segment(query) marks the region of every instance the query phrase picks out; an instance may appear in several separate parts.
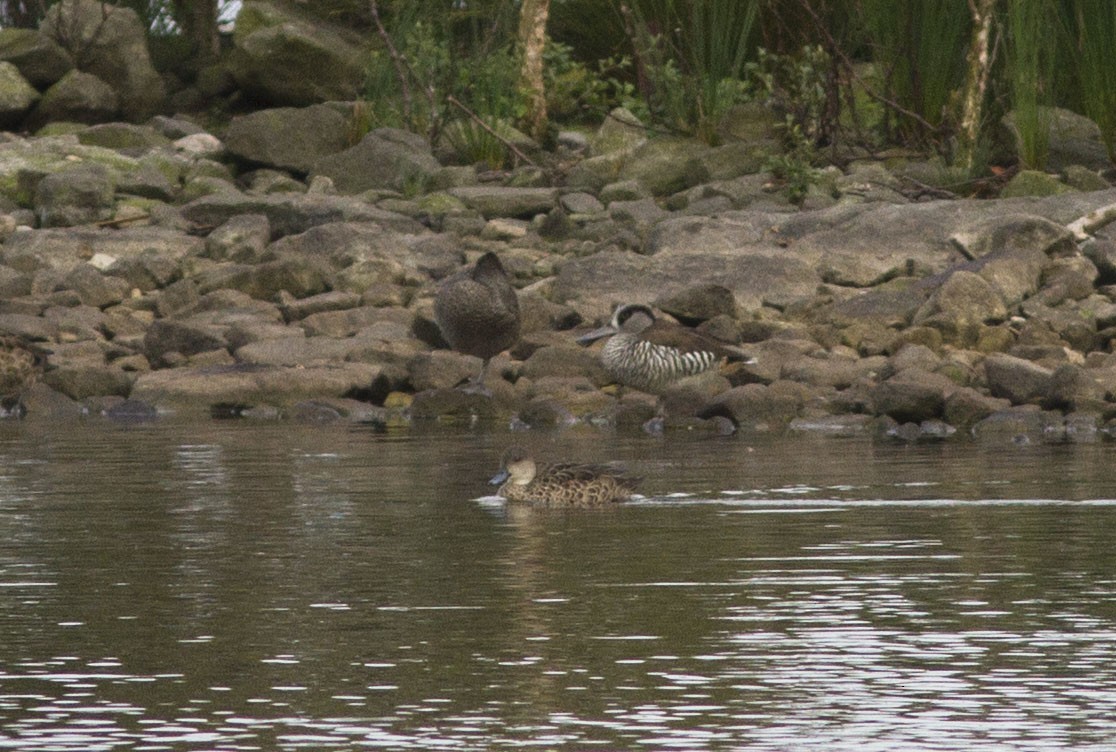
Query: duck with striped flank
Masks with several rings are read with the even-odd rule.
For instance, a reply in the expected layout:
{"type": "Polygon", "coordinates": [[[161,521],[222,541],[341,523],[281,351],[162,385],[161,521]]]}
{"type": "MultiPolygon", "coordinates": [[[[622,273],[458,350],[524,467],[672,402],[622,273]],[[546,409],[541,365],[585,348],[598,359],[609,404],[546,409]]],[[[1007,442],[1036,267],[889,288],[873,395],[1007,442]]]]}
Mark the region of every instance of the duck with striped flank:
{"type": "Polygon", "coordinates": [[[579,337],[577,341],[586,346],[599,339],[609,337],[601,351],[601,363],[611,378],[620,384],[651,393],[661,392],[682,378],[718,369],[727,362],[755,362],[748,355],[731,344],[714,339],[687,327],[657,318],[649,305],[628,303],[617,307],[609,324],[579,337]]]}

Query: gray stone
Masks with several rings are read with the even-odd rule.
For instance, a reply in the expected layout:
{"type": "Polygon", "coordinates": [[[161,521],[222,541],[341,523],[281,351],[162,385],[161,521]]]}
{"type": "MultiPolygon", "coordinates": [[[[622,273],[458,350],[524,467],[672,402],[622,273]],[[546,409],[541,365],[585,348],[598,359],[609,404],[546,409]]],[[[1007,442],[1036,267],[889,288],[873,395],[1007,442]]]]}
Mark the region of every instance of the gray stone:
{"type": "Polygon", "coordinates": [[[228,61],[230,71],[238,84],[250,97],[277,105],[303,106],[332,100],[349,101],[356,99],[361,90],[367,61],[368,39],[357,32],[303,14],[296,6],[259,0],[248,0],[241,6],[233,36],[234,50],[228,61]]]}
{"type": "Polygon", "coordinates": [[[947,396],[957,389],[957,385],[944,376],[917,368],[909,368],[878,384],[870,391],[877,413],[889,416],[900,422],[919,422],[930,419],[942,417],[947,396]]]}
{"type": "Polygon", "coordinates": [[[992,395],[1005,398],[1017,405],[1046,399],[1051,386],[1053,373],[1050,369],[1020,358],[1004,354],[994,354],[987,357],[984,362],[984,368],[989,389],[992,395]]]}
{"type": "Polygon", "coordinates": [[[35,212],[42,227],[65,227],[93,222],[110,218],[113,214],[115,185],[112,174],[104,167],[94,164],[85,164],[48,175],[39,182],[35,195],[35,212]]]}
{"type": "Polygon", "coordinates": [[[241,263],[253,263],[261,260],[270,240],[271,233],[270,224],[266,215],[258,214],[244,214],[231,217],[208,235],[205,241],[205,256],[218,261],[229,260],[241,263]]]}
{"type": "Polygon", "coordinates": [[[431,152],[429,145],[424,139],[397,129],[381,128],[368,133],[354,146],[317,159],[312,165],[311,176],[325,176],[331,179],[337,191],[343,194],[354,194],[373,189],[387,189],[407,193],[424,192],[442,168],[431,152]]]}
{"type": "Polygon", "coordinates": [[[530,217],[553,210],[559,194],[556,188],[518,188],[499,186],[485,186],[466,186],[450,189],[449,193],[486,218],[497,217],[530,217]]]}
{"type": "Polygon", "coordinates": [[[162,79],[152,66],[147,45],[146,31],[135,11],[124,6],[105,6],[96,0],[63,0],[50,8],[40,28],[43,33],[52,38],[76,57],[81,56],[83,69],[109,84],[117,93],[122,114],[131,122],[142,122],[158,112],[163,106],[166,95],[165,86],[162,79]]]}
{"type": "Polygon", "coordinates": [[[12,63],[6,62],[0,62],[0,128],[11,129],[20,123],[26,114],[39,99],[39,94],[26,80],[12,63]]]}
{"type": "Polygon", "coordinates": [[[119,96],[111,86],[93,74],[72,70],[46,90],[28,119],[28,125],[34,129],[49,122],[66,121],[85,123],[104,122],[115,117],[120,109],[119,96]]]}
{"type": "Polygon", "coordinates": [[[63,48],[52,39],[36,30],[17,28],[0,29],[0,59],[14,64],[24,79],[34,87],[44,89],[61,79],[73,66],[72,58],[63,48]]]}
{"type": "Polygon", "coordinates": [[[195,325],[180,321],[166,320],[156,320],[148,329],[144,338],[144,354],[152,364],[162,363],[163,356],[169,353],[176,353],[186,356],[226,348],[226,341],[217,331],[216,327],[195,325]]]}
{"type": "Polygon", "coordinates": [[[189,221],[202,225],[217,226],[239,214],[261,214],[267,217],[274,237],[304,232],[319,225],[340,222],[367,222],[398,231],[419,234],[425,233],[426,229],[417,220],[370,206],[367,202],[351,197],[318,194],[253,196],[236,192],[222,192],[200,197],[181,207],[182,216],[189,221]]]}
{"type": "Polygon", "coordinates": [[[309,173],[322,158],[343,151],[348,144],[348,123],[341,113],[328,105],[314,105],[302,108],[280,108],[260,110],[246,115],[235,117],[230,122],[224,143],[228,151],[233,157],[253,165],[261,165],[303,173],[309,173]]]}

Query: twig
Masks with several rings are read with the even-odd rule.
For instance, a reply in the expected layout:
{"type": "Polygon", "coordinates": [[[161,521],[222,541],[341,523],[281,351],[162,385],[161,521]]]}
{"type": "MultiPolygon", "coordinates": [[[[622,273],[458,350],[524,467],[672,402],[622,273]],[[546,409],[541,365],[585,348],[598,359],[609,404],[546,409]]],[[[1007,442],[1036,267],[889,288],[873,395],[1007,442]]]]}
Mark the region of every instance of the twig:
{"type": "Polygon", "coordinates": [[[476,113],[469,108],[452,95],[447,95],[447,102],[462,110],[466,115],[480,126],[484,130],[503,144],[521,160],[535,167],[540,167],[537,163],[529,157],[508,140],[499,134],[479,117],[476,113]]]}
{"type": "Polygon", "coordinates": [[[413,121],[413,107],[408,74],[409,68],[404,56],[397,49],[383,24],[379,13],[377,0],[369,0],[371,13],[379,35],[384,43],[392,60],[401,88],[401,95],[403,100],[405,120],[409,123],[413,121]]]}

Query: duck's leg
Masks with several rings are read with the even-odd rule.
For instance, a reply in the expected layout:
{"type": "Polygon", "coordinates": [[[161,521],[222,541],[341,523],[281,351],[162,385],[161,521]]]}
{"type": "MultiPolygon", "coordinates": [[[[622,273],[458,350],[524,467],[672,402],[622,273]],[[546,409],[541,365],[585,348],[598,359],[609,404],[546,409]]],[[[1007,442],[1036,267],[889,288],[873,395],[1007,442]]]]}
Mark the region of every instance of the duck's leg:
{"type": "Polygon", "coordinates": [[[459,388],[463,392],[469,394],[475,394],[487,397],[491,397],[492,393],[490,389],[484,385],[484,378],[489,361],[489,359],[483,359],[479,372],[474,376],[469,378],[467,382],[459,388]]]}

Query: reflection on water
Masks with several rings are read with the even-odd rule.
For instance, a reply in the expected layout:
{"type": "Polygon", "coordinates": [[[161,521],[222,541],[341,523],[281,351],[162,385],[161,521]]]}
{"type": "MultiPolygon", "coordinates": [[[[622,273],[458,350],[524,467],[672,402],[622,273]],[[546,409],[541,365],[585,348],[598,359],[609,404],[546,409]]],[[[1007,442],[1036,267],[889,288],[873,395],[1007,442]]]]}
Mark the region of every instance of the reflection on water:
{"type": "Polygon", "coordinates": [[[553,513],[498,505],[486,484],[509,435],[447,433],[388,435],[336,427],[228,424],[116,428],[92,424],[53,430],[8,421],[0,432],[0,748],[27,750],[541,749],[1110,749],[1116,736],[1116,492],[1112,445],[982,448],[961,443],[915,448],[836,439],[660,439],[580,434],[540,437],[553,455],[575,460],[620,459],[644,476],[646,497],[612,510],[553,513]]]}

